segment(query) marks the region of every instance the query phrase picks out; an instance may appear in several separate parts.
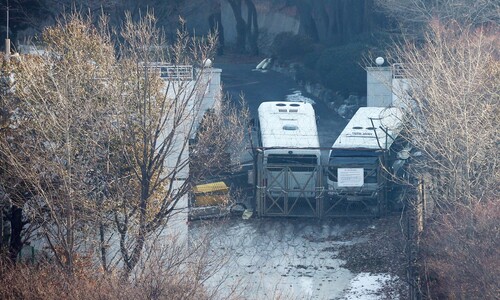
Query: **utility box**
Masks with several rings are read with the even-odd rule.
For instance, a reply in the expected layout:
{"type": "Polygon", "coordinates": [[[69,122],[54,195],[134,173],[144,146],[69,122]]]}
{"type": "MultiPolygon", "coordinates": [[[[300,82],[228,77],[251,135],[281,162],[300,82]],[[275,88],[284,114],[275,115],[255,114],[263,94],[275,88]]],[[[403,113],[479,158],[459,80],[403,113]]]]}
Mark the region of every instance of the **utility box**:
{"type": "Polygon", "coordinates": [[[195,199],[194,206],[198,207],[209,206],[226,205],[229,200],[229,188],[224,182],[220,181],[221,182],[216,182],[204,184],[196,185],[193,189],[194,197],[195,199]]]}

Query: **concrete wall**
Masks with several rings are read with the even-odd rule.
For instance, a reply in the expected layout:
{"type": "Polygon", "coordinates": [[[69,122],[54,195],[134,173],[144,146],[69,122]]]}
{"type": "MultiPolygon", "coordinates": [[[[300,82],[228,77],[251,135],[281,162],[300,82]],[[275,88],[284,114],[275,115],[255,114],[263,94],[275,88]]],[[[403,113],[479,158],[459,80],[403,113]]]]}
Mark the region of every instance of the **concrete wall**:
{"type": "MultiPolygon", "coordinates": [[[[188,121],[183,123],[185,126],[176,131],[177,135],[175,141],[172,153],[166,158],[165,165],[167,170],[178,167],[179,163],[177,158],[181,157],[181,161],[189,161],[189,148],[187,143],[194,135],[202,119],[205,112],[210,109],[218,109],[220,105],[221,95],[221,82],[220,78],[222,70],[213,68],[206,68],[196,72],[203,72],[200,80],[195,87],[194,82],[190,82],[188,88],[183,91],[188,94],[194,89],[197,89],[193,98],[190,104],[190,115],[186,117],[188,121]],[[193,121],[195,125],[191,127],[193,121]]],[[[174,236],[179,242],[183,241],[187,241],[188,232],[189,197],[187,194],[182,196],[176,207],[177,213],[170,218],[166,231],[162,235],[173,237],[174,236]]],[[[185,184],[185,180],[189,175],[189,163],[177,174],[174,185],[180,187],[185,184]]],[[[170,92],[178,90],[174,88],[170,92]]],[[[177,96],[182,100],[183,96],[177,96]]]]}
{"type": "Polygon", "coordinates": [[[393,102],[392,83],[392,71],[391,67],[367,67],[367,107],[386,107],[391,106],[393,102]]]}
{"type": "Polygon", "coordinates": [[[406,106],[408,102],[410,97],[409,93],[410,87],[409,82],[407,78],[394,78],[392,81],[392,105],[395,106],[400,107],[404,107],[406,106]]]}

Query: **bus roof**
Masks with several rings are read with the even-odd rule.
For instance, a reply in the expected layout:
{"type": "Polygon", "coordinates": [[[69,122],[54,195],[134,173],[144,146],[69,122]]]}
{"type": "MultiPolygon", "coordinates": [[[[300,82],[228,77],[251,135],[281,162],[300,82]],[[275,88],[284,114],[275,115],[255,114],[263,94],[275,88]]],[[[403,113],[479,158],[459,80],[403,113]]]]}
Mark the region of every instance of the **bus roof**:
{"type": "Polygon", "coordinates": [[[319,148],[319,142],[316,124],[315,112],[311,104],[303,102],[271,101],[260,103],[258,110],[261,137],[262,141],[262,146],[266,148],[274,147],[295,148],[319,148]]]}
{"type": "Polygon", "coordinates": [[[402,128],[402,112],[399,108],[393,107],[361,107],[350,120],[331,148],[344,149],[389,149],[395,139],[399,134],[402,128]]]}

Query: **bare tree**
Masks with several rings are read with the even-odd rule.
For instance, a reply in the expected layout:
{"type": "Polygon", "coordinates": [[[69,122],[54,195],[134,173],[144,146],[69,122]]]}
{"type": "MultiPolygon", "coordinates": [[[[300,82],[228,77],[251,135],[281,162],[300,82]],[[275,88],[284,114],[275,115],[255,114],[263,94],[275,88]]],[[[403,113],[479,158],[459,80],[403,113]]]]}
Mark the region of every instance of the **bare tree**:
{"type": "Polygon", "coordinates": [[[471,26],[465,27],[453,22],[444,24],[432,22],[422,47],[409,42],[399,49],[396,60],[404,63],[403,73],[409,88],[400,90],[406,112],[407,139],[421,155],[413,158],[410,170],[416,178],[423,179],[427,222],[423,232],[424,238],[421,246],[425,268],[422,273],[428,279],[427,283],[433,288],[431,295],[446,298],[468,298],[472,297],[489,298],[498,291],[498,279],[500,275],[497,268],[488,268],[492,260],[499,260],[494,241],[498,240],[498,232],[494,232],[493,212],[498,210],[500,176],[499,167],[499,142],[498,133],[500,129],[498,121],[500,98],[498,87],[500,83],[500,73],[498,25],[481,27],[471,26]],[[435,283],[446,292],[445,296],[437,294],[435,283]],[[475,282],[466,282],[464,277],[475,282]]]}
{"type": "Polygon", "coordinates": [[[257,55],[259,51],[257,43],[259,32],[257,14],[256,8],[254,3],[250,0],[228,0],[233,12],[234,16],[236,20],[236,27],[237,37],[236,46],[239,52],[246,52],[247,41],[251,54],[257,55]],[[245,18],[243,14],[246,9],[247,15],[245,18]]]}
{"type": "Polygon", "coordinates": [[[411,32],[416,29],[420,30],[428,24],[432,19],[438,19],[446,22],[452,20],[457,21],[462,24],[470,24],[477,25],[490,23],[497,24],[500,22],[500,5],[498,1],[490,0],[449,0],[445,1],[435,0],[375,0],[376,5],[381,8],[392,17],[399,21],[404,25],[403,29],[411,32]]]}
{"type": "Polygon", "coordinates": [[[499,125],[497,121],[499,98],[498,90],[499,74],[497,27],[475,29],[462,27],[454,23],[447,25],[433,23],[432,31],[427,34],[425,44],[422,48],[409,44],[399,50],[398,60],[405,63],[405,71],[410,87],[410,97],[401,96],[407,100],[409,140],[423,153],[425,159],[415,161],[415,170],[420,174],[426,172],[432,174],[435,183],[430,194],[438,205],[455,204],[460,203],[467,204],[468,199],[493,199],[498,196],[496,187],[499,183],[498,136],[499,125]]]}
{"type": "Polygon", "coordinates": [[[168,219],[179,210],[178,203],[184,199],[195,182],[215,166],[221,171],[235,166],[222,166],[220,157],[228,151],[241,152],[242,127],[246,122],[246,112],[230,108],[219,99],[207,107],[203,99],[208,92],[220,96],[220,91],[209,91],[212,72],[206,62],[213,52],[216,39],[194,39],[184,31],[180,31],[174,44],[167,44],[152,15],[148,14],[136,23],[129,14],[120,34],[115,39],[105,25],[99,30],[92,26],[90,20],[74,14],[56,26],[45,30],[43,37],[46,47],[46,56],[26,57],[16,68],[16,89],[10,105],[20,111],[18,139],[14,140],[8,134],[2,135],[2,153],[14,172],[29,185],[33,195],[25,206],[32,221],[42,225],[40,231],[59,263],[71,271],[74,257],[84,249],[94,249],[93,241],[97,238],[103,268],[108,269],[109,243],[114,243],[120,254],[125,274],[129,275],[140,259],[147,240],[168,224],[168,219]],[[191,143],[205,110],[210,107],[216,108],[211,123],[218,126],[205,126],[205,133],[198,135],[198,144],[191,143]],[[198,172],[189,172],[189,166],[193,158],[189,151],[205,162],[198,172]],[[108,240],[113,233],[118,233],[119,240],[108,240]],[[208,144],[211,148],[209,153],[205,148],[208,144]]]}
{"type": "Polygon", "coordinates": [[[66,24],[47,29],[43,37],[48,55],[43,57],[27,57],[17,66],[15,95],[11,96],[17,101],[20,117],[18,134],[19,140],[13,140],[8,134],[4,136],[2,149],[4,156],[18,176],[28,185],[31,194],[30,201],[23,205],[28,209],[24,212],[41,225],[39,231],[54,254],[55,259],[69,270],[72,269],[78,237],[75,231],[86,232],[85,219],[90,219],[93,203],[88,201],[94,187],[86,183],[90,171],[99,169],[98,165],[107,157],[101,157],[110,136],[108,131],[102,126],[111,108],[109,91],[95,80],[110,72],[114,63],[113,46],[90,27],[88,22],[80,18],[71,17],[66,24]]]}
{"type": "Polygon", "coordinates": [[[132,184],[138,187],[132,197],[124,197],[119,209],[115,211],[115,221],[120,237],[120,248],[126,272],[130,272],[138,262],[147,237],[163,227],[170,216],[176,213],[179,201],[183,201],[198,178],[215,166],[220,167],[219,157],[227,150],[224,146],[230,143],[238,145],[243,136],[242,126],[247,117],[237,115],[237,111],[233,110],[216,111],[220,126],[212,128],[212,142],[219,141],[209,152],[204,149],[205,143],[190,144],[205,108],[203,101],[211,76],[211,68],[205,68],[204,63],[216,48],[216,39],[198,40],[190,37],[183,31],[179,31],[176,42],[170,45],[165,44],[161,31],[155,27],[155,19],[149,15],[138,23],[132,23],[129,18],[122,32],[123,42],[121,52],[120,68],[123,75],[124,89],[122,93],[127,95],[120,104],[120,138],[129,167],[132,184]],[[198,154],[196,158],[204,161],[206,165],[202,173],[188,172],[191,159],[189,151],[198,154]],[[162,70],[183,70],[188,73],[175,73],[174,77],[160,78],[162,70]],[[163,66],[167,69],[155,68],[156,65],[163,66]],[[175,66],[170,69],[164,65],[175,66]],[[196,70],[191,70],[190,66],[194,66],[196,70]]]}

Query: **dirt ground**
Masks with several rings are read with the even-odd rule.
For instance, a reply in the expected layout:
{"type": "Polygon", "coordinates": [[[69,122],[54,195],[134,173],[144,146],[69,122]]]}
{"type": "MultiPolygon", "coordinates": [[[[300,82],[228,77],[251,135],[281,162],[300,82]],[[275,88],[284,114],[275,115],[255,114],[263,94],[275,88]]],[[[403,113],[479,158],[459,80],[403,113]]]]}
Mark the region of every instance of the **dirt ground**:
{"type": "Polygon", "coordinates": [[[406,265],[404,223],[400,216],[393,215],[380,218],[349,218],[324,220],[284,218],[252,218],[246,221],[239,218],[232,218],[210,222],[192,222],[193,234],[208,226],[208,232],[215,234],[211,241],[214,251],[219,252],[230,248],[231,263],[224,267],[225,285],[230,286],[236,280],[242,280],[248,284],[246,291],[252,291],[248,294],[242,294],[242,299],[254,299],[273,298],[271,291],[288,291],[295,296],[287,299],[336,299],[340,300],[369,299],[408,299],[408,285],[406,281],[406,265]],[[370,290],[370,284],[376,284],[376,288],[370,290]]]}
{"type": "Polygon", "coordinates": [[[335,237],[335,241],[349,241],[356,239],[356,243],[339,244],[324,250],[336,252],[339,258],[345,260],[344,268],[356,273],[380,273],[389,274],[400,279],[386,284],[379,295],[381,299],[393,299],[393,295],[400,295],[402,300],[408,294],[406,281],[407,259],[405,245],[406,238],[405,233],[406,224],[403,217],[399,215],[392,215],[377,219],[355,220],[350,221],[357,223],[365,223],[366,225],[344,233],[335,237]]]}

